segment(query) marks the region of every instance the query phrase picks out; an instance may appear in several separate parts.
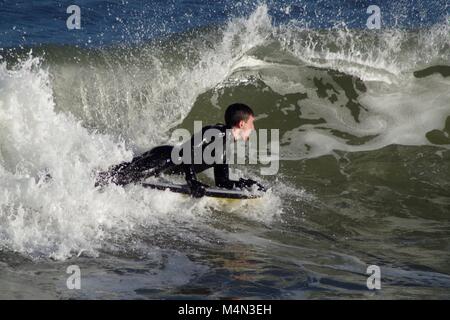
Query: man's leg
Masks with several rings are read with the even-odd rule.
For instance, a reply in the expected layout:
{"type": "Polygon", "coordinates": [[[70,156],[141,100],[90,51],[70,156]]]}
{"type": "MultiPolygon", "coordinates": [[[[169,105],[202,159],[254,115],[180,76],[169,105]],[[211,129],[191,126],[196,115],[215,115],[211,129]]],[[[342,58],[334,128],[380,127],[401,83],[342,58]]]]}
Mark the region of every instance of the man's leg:
{"type": "Polygon", "coordinates": [[[99,174],[99,181],[95,185],[105,184],[109,182],[112,182],[119,185],[126,185],[130,183],[136,183],[155,175],[173,166],[171,159],[172,146],[165,145],[163,146],[156,147],[149,151],[135,158],[130,162],[126,162],[115,166],[107,172],[103,172],[99,174]]]}

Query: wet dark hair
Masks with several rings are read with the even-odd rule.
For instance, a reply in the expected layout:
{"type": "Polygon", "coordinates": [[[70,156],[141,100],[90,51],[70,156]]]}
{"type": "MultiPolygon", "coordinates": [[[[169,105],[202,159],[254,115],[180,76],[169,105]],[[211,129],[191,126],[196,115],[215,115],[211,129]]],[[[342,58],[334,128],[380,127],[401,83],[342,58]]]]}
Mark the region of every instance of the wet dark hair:
{"type": "Polygon", "coordinates": [[[250,116],[254,116],[254,113],[252,109],[248,106],[244,104],[240,103],[236,103],[231,105],[226,109],[225,114],[225,123],[228,128],[231,128],[237,125],[241,121],[247,121],[250,116]]]}

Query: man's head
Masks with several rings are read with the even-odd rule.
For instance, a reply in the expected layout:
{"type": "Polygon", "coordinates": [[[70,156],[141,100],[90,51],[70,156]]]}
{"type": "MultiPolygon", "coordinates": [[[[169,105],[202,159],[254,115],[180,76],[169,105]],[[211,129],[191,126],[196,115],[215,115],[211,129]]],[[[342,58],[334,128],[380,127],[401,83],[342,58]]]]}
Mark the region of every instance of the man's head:
{"type": "Polygon", "coordinates": [[[233,134],[236,139],[242,138],[244,141],[248,140],[251,133],[255,128],[254,125],[254,113],[252,109],[248,106],[244,104],[239,103],[235,103],[228,107],[225,113],[225,123],[227,127],[232,129],[233,134]]]}

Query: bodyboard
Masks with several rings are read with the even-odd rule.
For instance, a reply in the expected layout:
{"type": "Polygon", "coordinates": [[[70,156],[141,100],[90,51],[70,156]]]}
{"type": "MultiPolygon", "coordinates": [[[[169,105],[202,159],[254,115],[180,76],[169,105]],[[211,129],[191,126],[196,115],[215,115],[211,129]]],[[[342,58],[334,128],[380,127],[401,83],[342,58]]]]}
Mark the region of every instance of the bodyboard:
{"type": "MultiPolygon", "coordinates": [[[[227,189],[215,187],[206,187],[205,190],[205,196],[210,197],[230,199],[254,199],[259,198],[263,196],[264,192],[254,192],[247,190],[231,189],[227,189]]],[[[191,195],[191,190],[187,184],[179,185],[181,184],[161,183],[158,182],[154,183],[143,183],[142,187],[160,190],[169,190],[172,192],[184,194],[191,195]]]]}

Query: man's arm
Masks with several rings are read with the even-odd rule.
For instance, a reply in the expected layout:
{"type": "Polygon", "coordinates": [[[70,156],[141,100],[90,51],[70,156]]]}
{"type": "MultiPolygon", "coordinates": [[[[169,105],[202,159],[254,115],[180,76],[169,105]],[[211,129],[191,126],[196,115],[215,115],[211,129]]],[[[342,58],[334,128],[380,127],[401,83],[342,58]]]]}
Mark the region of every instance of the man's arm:
{"type": "Polygon", "coordinates": [[[198,181],[196,175],[193,165],[185,165],[184,168],[185,175],[186,181],[189,186],[191,189],[192,195],[195,197],[200,197],[204,196],[205,192],[205,188],[208,187],[208,186],[198,181]]]}
{"type": "Polygon", "coordinates": [[[253,180],[249,179],[239,179],[239,181],[231,180],[229,178],[229,168],[228,164],[218,164],[214,166],[214,174],[216,186],[228,189],[238,188],[241,189],[245,188],[250,187],[256,184],[258,186],[258,190],[263,191],[267,189],[257,182],[253,180]]]}
{"type": "Polygon", "coordinates": [[[223,188],[232,189],[234,188],[237,181],[230,180],[229,177],[229,168],[228,164],[216,164],[214,167],[214,174],[215,182],[216,186],[223,188]]]}

